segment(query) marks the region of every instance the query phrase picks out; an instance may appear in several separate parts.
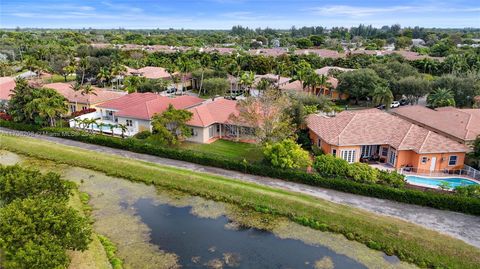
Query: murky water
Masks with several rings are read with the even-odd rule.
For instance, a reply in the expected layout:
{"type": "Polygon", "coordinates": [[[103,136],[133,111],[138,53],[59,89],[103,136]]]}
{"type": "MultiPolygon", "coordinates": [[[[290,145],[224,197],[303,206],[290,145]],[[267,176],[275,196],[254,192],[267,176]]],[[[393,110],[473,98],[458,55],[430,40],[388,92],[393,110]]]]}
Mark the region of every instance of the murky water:
{"type": "Polygon", "coordinates": [[[61,173],[67,179],[78,183],[80,190],[89,194],[91,198],[90,203],[93,207],[94,228],[96,232],[110,238],[118,247],[118,256],[123,259],[125,268],[298,268],[414,268],[414,266],[400,261],[395,257],[388,257],[384,253],[372,250],[359,243],[347,240],[341,235],[318,231],[297,224],[285,219],[246,211],[234,206],[180,193],[164,190],[159,190],[154,187],[113,177],[91,170],[27,158],[8,152],[0,151],[0,164],[10,165],[15,163],[44,170],[51,170],[61,173]]]}

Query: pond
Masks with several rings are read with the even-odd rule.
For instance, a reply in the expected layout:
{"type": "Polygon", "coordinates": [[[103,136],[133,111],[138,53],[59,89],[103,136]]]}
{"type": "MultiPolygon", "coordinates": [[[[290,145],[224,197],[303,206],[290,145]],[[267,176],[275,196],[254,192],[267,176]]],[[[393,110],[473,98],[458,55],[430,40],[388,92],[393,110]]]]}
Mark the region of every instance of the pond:
{"type": "Polygon", "coordinates": [[[55,171],[78,184],[80,190],[91,195],[90,203],[93,208],[94,229],[96,233],[107,236],[118,248],[117,256],[124,260],[124,268],[314,268],[415,268],[413,265],[399,261],[396,257],[372,250],[357,242],[348,240],[341,235],[315,230],[293,223],[287,219],[245,210],[233,205],[217,202],[175,191],[160,189],[147,185],[113,177],[91,170],[63,165],[16,155],[10,152],[0,151],[0,164],[11,164],[16,163],[46,171],[55,171]]]}

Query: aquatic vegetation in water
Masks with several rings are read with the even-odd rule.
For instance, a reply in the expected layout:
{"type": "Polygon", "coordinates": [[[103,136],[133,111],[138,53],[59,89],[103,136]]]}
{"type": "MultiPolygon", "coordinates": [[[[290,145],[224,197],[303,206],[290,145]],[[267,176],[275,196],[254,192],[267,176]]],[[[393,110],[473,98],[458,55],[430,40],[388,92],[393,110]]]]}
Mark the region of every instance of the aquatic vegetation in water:
{"type": "Polygon", "coordinates": [[[316,269],[332,269],[334,268],[334,264],[331,258],[327,256],[320,260],[316,261],[314,267],[316,269]]]}

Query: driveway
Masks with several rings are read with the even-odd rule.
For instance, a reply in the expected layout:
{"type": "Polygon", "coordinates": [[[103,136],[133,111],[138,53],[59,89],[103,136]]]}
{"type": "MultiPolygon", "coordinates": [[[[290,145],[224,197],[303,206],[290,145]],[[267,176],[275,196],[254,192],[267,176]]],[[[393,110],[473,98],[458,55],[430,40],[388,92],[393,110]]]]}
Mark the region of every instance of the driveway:
{"type": "Polygon", "coordinates": [[[329,201],[354,207],[387,216],[394,217],[414,223],[435,231],[446,234],[464,241],[480,249],[480,216],[475,216],[456,212],[440,210],[436,209],[386,200],[347,193],[271,178],[258,176],[212,167],[195,164],[187,162],[169,159],[117,149],[79,142],[62,138],[39,135],[33,135],[30,133],[8,130],[10,129],[0,128],[0,133],[25,136],[89,150],[116,155],[139,160],[201,172],[213,174],[235,179],[273,187],[309,195],[329,201]]]}

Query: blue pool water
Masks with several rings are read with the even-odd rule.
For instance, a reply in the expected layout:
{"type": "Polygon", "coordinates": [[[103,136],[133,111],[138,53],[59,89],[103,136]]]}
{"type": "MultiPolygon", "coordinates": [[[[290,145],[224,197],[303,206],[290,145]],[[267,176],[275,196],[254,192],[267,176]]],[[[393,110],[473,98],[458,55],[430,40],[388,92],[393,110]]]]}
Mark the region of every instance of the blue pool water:
{"type": "Polygon", "coordinates": [[[479,184],[475,182],[474,181],[463,178],[451,177],[453,178],[433,178],[427,177],[413,176],[409,175],[411,176],[406,176],[406,179],[408,183],[415,185],[426,185],[430,186],[435,187],[439,186],[442,182],[448,182],[450,185],[452,189],[459,186],[463,186],[474,185],[479,184]]]}

